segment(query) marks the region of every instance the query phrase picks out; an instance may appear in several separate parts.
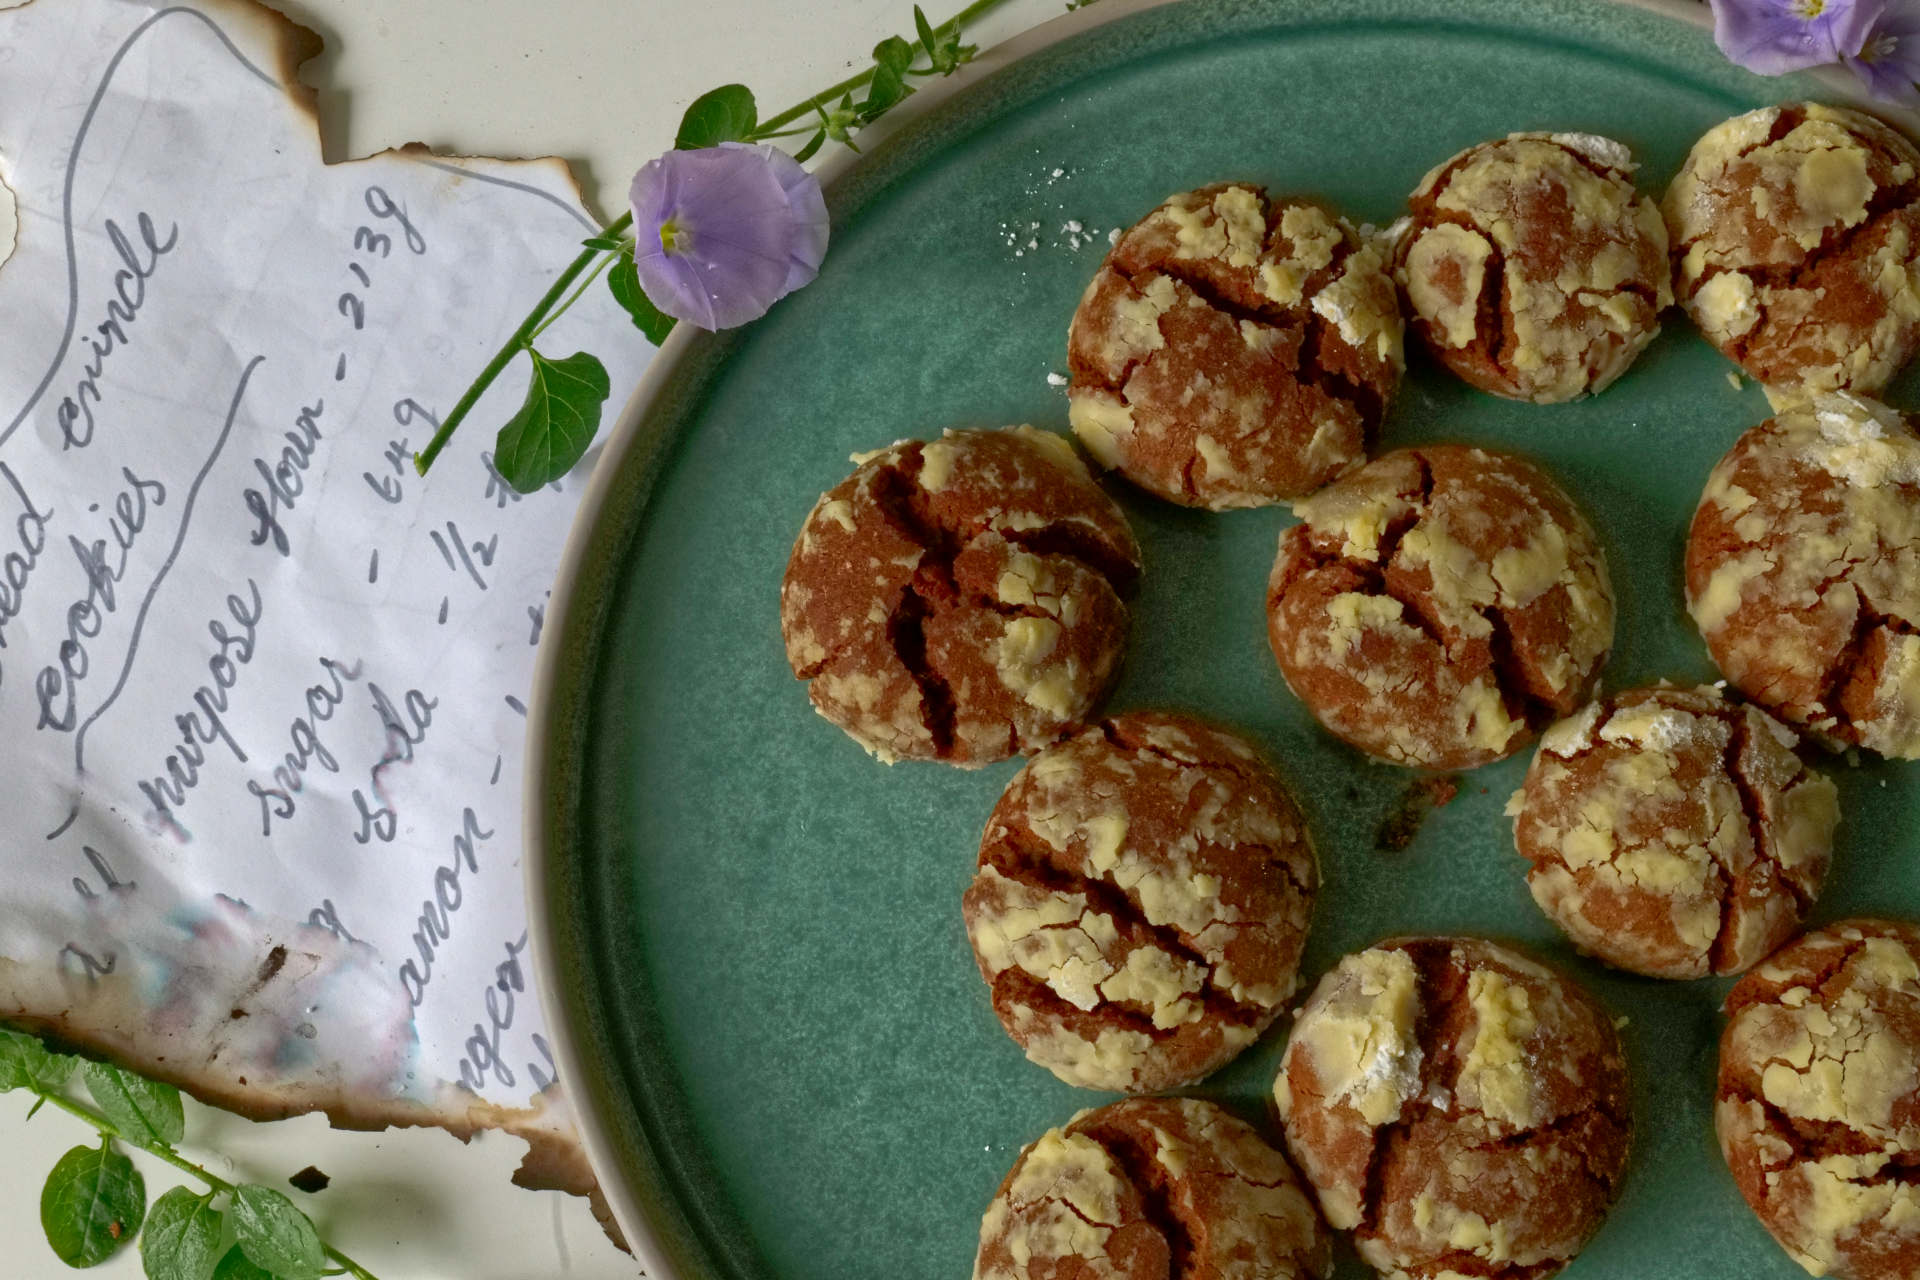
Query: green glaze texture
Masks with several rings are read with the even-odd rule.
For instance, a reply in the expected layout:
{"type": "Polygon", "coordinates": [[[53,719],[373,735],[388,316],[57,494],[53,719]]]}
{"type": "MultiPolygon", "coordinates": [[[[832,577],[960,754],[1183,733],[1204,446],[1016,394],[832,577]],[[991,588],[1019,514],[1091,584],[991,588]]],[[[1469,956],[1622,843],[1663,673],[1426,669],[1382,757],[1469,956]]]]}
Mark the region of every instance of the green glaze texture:
{"type": "MultiPolygon", "coordinates": [[[[933,765],[880,766],[812,711],[781,652],[777,590],[792,541],[814,498],[849,472],[848,454],[952,426],[1030,422],[1063,432],[1066,323],[1107,239],[1173,191],[1234,177],[1328,200],[1357,222],[1388,223],[1426,169],[1467,144],[1523,128],[1600,132],[1632,146],[1644,190],[1659,193],[1698,134],[1730,114],[1817,87],[1751,77],[1720,60],[1704,30],[1652,12],[1590,0],[1251,0],[1157,8],[1093,28],[1001,71],[895,132],[833,186],[834,241],[822,276],[745,332],[681,345],[587,525],[541,734],[551,764],[534,815],[559,1021],[585,1071],[571,1083],[658,1244],[686,1280],[899,1280],[967,1275],[981,1211],[1023,1143],[1105,1097],[1070,1088],[1024,1060],[992,1015],[958,913],[984,820],[1017,761],[971,773],[933,765]],[[1068,222],[1099,233],[1074,249],[1068,222]]],[[[1624,1193],[1606,1228],[1567,1274],[1578,1280],[1749,1280],[1800,1275],[1743,1206],[1717,1154],[1709,1116],[1723,982],[1664,983],[1624,976],[1577,956],[1532,905],[1502,808],[1532,753],[1473,772],[1403,852],[1374,847],[1412,775],[1367,761],[1319,730],[1279,679],[1264,637],[1263,590],[1285,509],[1213,515],[1178,509],[1113,483],[1146,550],[1130,653],[1111,708],[1179,707],[1239,728],[1263,744],[1303,801],[1326,874],[1303,976],[1311,983],[1342,954],[1394,933],[1467,931],[1517,941],[1571,972],[1623,1020],[1637,1103],[1637,1143],[1624,1193]]],[[[1540,462],[1581,501],[1605,541],[1620,602],[1620,632],[1605,687],[1717,678],[1680,601],[1685,526],[1713,461],[1768,409],[1674,310],[1662,335],[1623,380],[1594,400],[1546,408],[1474,393],[1417,355],[1380,447],[1452,439],[1517,451],[1540,462]]],[[[1845,814],[1820,921],[1858,913],[1920,915],[1916,768],[1831,759],[1845,814]]],[[[1262,1125],[1287,1019],[1199,1090],[1262,1125]]]]}

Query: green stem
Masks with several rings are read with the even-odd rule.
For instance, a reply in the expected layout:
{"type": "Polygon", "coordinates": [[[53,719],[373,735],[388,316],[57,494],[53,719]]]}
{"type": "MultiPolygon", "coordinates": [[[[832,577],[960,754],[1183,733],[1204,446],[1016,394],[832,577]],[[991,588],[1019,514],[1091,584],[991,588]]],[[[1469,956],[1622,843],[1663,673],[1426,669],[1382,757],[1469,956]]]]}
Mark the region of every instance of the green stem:
{"type": "Polygon", "coordinates": [[[339,1250],[322,1241],[322,1246],[324,1254],[344,1268],[344,1273],[353,1277],[357,1280],[378,1280],[370,1272],[339,1250]]]}
{"type": "MultiPolygon", "coordinates": [[[[871,80],[875,68],[869,68],[830,87],[775,116],[760,122],[756,130],[756,136],[764,136],[764,131],[777,129],[825,106],[847,93],[864,86],[871,80]]],[[[1003,4],[1007,0],[976,0],[944,23],[934,28],[937,33],[950,29],[959,30],[1003,4]]],[[[928,52],[917,39],[911,47],[922,53],[928,52]]]]}
{"type": "MultiPolygon", "coordinates": [[[[424,476],[460,423],[508,364],[551,322],[575,302],[593,275],[563,303],[559,302],[569,287],[600,255],[611,251],[589,249],[581,253],[554,282],[524,321],[502,346],[442,422],[427,446],[414,455],[416,471],[424,476]]],[[[817,112],[841,96],[869,83],[875,70],[871,67],[760,123],[752,133],[755,139],[786,135],[776,132],[807,114],[817,112]]],[[[975,0],[934,31],[960,30],[1008,0],[975,0]]],[[[632,224],[632,214],[628,211],[600,234],[618,236],[632,224]]],[[[912,48],[930,54],[917,40],[912,48]]],[[[593,271],[595,276],[608,264],[603,262],[593,271]]]]}
{"type": "MultiPolygon", "coordinates": [[[[132,1138],[121,1132],[103,1115],[62,1095],[35,1090],[36,1096],[44,1103],[65,1111],[93,1127],[102,1134],[137,1148],[169,1165],[198,1179],[209,1187],[211,1193],[227,1193],[235,1190],[235,1185],[182,1156],[172,1147],[160,1142],[132,1138]]],[[[370,1272],[345,1254],[322,1241],[323,1252],[357,1280],[378,1280],[370,1272]]]]}
{"type": "Polygon", "coordinates": [[[564,302],[560,303],[544,321],[529,334],[526,341],[529,345],[553,323],[559,319],[579,298],[592,283],[615,259],[618,255],[608,250],[608,256],[602,258],[582,280],[576,289],[564,302]]]}
{"type": "MultiPolygon", "coordinates": [[[[445,418],[425,449],[414,454],[417,473],[424,475],[464,417],[511,360],[530,343],[532,336],[573,281],[600,255],[609,251],[589,249],[582,252],[560,275],[445,418]]],[[[629,211],[607,227],[601,234],[620,235],[632,224],[632,215],[629,211]]]]}

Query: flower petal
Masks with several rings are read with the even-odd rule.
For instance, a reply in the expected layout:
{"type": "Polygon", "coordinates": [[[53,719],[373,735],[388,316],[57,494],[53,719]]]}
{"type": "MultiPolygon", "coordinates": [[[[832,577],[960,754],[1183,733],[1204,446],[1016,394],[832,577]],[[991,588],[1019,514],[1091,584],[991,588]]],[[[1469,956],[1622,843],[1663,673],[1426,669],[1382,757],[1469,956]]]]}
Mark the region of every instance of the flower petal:
{"type": "Polygon", "coordinates": [[[1825,0],[1817,17],[1803,17],[1802,0],[1709,0],[1715,20],[1714,38],[1717,46],[1732,62],[1761,75],[1779,75],[1837,61],[1842,57],[1856,54],[1864,44],[1869,31],[1885,10],[1883,0],[1825,0]]]}
{"type": "Polygon", "coordinates": [[[1915,84],[1920,78],[1920,58],[1913,52],[1899,52],[1891,55],[1872,58],[1846,58],[1845,63],[1860,81],[1870,95],[1879,100],[1920,106],[1920,87],[1915,84]]]}
{"type": "Polygon", "coordinates": [[[1834,0],[1826,0],[1825,7],[1816,25],[1822,27],[1826,44],[1832,51],[1829,61],[1836,61],[1859,54],[1874,31],[1905,6],[1898,0],[1852,0],[1842,5],[1834,0]]]}
{"type": "Polygon", "coordinates": [[[636,249],[635,266],[642,290],[650,302],[663,313],[702,329],[713,331],[721,327],[717,322],[711,297],[703,287],[688,258],[665,253],[656,247],[650,254],[642,246],[636,249]]]}
{"type": "Polygon", "coordinates": [[[670,195],[671,177],[662,157],[644,164],[636,173],[629,190],[629,202],[633,212],[635,225],[643,234],[648,227],[656,229],[667,218],[671,203],[670,195]]]}
{"type": "Polygon", "coordinates": [[[1858,55],[1845,58],[1845,63],[1873,96],[1879,99],[1913,105],[1920,103],[1920,36],[1920,4],[1912,0],[1898,0],[1872,29],[1858,55]]]}
{"type": "MultiPolygon", "coordinates": [[[[790,292],[812,281],[817,275],[829,242],[830,220],[818,180],[788,154],[771,147],[761,147],[787,198],[795,220],[796,236],[791,251],[791,262],[785,292],[790,292]]],[[[724,146],[741,147],[748,144],[730,143],[724,146]]]]}
{"type": "Polygon", "coordinates": [[[635,266],[643,288],[661,311],[707,329],[731,328],[761,316],[779,298],[815,277],[827,243],[826,209],[816,181],[791,158],[771,147],[729,143],[710,148],[670,152],[645,166],[636,177],[632,192],[636,227],[635,266]],[[661,243],[660,228],[672,223],[673,248],[661,243]]]}

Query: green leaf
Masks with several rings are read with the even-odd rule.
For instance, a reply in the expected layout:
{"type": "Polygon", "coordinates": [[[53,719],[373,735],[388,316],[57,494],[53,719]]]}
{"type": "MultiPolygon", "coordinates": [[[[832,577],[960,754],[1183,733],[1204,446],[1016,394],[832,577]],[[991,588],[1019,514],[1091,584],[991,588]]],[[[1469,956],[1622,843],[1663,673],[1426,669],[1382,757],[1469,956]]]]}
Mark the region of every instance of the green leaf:
{"type": "Polygon", "coordinates": [[[583,247],[605,251],[617,251],[623,247],[624,242],[621,236],[602,234],[583,239],[581,243],[583,247]]]}
{"type": "Polygon", "coordinates": [[[931,71],[944,75],[951,73],[962,59],[958,43],[959,31],[943,28],[937,31],[931,27],[920,7],[916,5],[914,11],[916,30],[921,43],[927,52],[931,71]]]}
{"type": "Polygon", "coordinates": [[[211,1207],[211,1194],[198,1196],[184,1187],[173,1187],[155,1202],[150,1211],[140,1238],[140,1250],[145,1273],[149,1280],[210,1280],[219,1261],[223,1229],[223,1215],[211,1207]]]}
{"type": "Polygon", "coordinates": [[[247,1258],[239,1246],[235,1244],[221,1259],[212,1276],[212,1280],[277,1280],[273,1273],[256,1265],[247,1258]]]}
{"type": "Polygon", "coordinates": [[[608,285],[615,299],[651,343],[658,347],[676,324],[675,319],[659,311],[646,296],[637,276],[632,249],[624,250],[608,272],[608,285]]]}
{"type": "Polygon", "coordinates": [[[826,135],[823,129],[822,131],[816,131],[812,137],[794,156],[795,162],[804,163],[817,153],[826,140],[826,135]]]}
{"type": "Polygon", "coordinates": [[[106,1063],[88,1061],[82,1067],[82,1076],[89,1093],[121,1135],[134,1142],[153,1141],[172,1146],[184,1137],[184,1117],[180,1094],[173,1086],[153,1081],[106,1063]]]}
{"type": "Polygon", "coordinates": [[[276,1190],[252,1183],[235,1187],[228,1211],[239,1247],[249,1261],[283,1280],[316,1280],[326,1261],[321,1241],[312,1221],[283,1194],[276,1190]]]}
{"type": "Polygon", "coordinates": [[[91,1267],[107,1259],[139,1231],[145,1209],[144,1181],[129,1159],[105,1142],[98,1146],[81,1146],[71,1149],[56,1163],[43,1188],[40,1204],[41,1224],[52,1249],[71,1267],[91,1267]]]}
{"type": "Polygon", "coordinates": [[[862,123],[871,123],[914,91],[897,75],[877,68],[869,83],[867,98],[860,104],[859,115],[862,123]]]}
{"type": "Polygon", "coordinates": [[[912,47],[900,37],[890,37],[874,48],[875,67],[869,82],[867,95],[858,111],[863,122],[871,122],[914,91],[904,81],[907,65],[912,61],[912,47]]]}
{"type": "Polygon", "coordinates": [[[565,474],[582,456],[598,430],[602,406],[610,393],[610,379],[599,359],[584,352],[553,362],[529,347],[533,370],[525,403],[496,436],[495,467],[515,490],[529,494],[565,474]]]}
{"type": "Polygon", "coordinates": [[[878,67],[893,72],[896,76],[904,74],[912,61],[914,53],[912,44],[897,36],[891,36],[877,44],[873,51],[873,58],[878,67]]]}
{"type": "Polygon", "coordinates": [[[757,123],[757,108],[751,91],[745,85],[729,84],[712,90],[698,98],[689,106],[680,124],[675,143],[676,149],[694,149],[713,146],[726,141],[738,141],[750,138],[757,123]]]}
{"type": "Polygon", "coordinates": [[[78,1060],[70,1056],[52,1052],[35,1036],[8,1028],[0,1028],[0,1093],[21,1088],[30,1088],[42,1093],[54,1091],[62,1087],[70,1077],[78,1060]]]}

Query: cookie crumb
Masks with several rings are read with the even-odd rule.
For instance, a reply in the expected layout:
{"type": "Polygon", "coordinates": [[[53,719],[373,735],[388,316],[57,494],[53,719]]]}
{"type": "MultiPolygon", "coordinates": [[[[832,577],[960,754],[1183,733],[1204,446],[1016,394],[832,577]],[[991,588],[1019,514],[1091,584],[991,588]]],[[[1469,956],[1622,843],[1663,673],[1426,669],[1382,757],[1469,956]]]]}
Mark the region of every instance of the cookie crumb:
{"type": "Polygon", "coordinates": [[[1426,817],[1432,812],[1449,804],[1458,794],[1458,782],[1452,775],[1416,778],[1406,786],[1387,816],[1377,830],[1374,843],[1376,851],[1402,853],[1411,845],[1426,817]]]}
{"type": "Polygon", "coordinates": [[[330,1177],[313,1165],[309,1165],[289,1177],[288,1182],[296,1189],[310,1194],[319,1192],[330,1185],[330,1177]]]}

